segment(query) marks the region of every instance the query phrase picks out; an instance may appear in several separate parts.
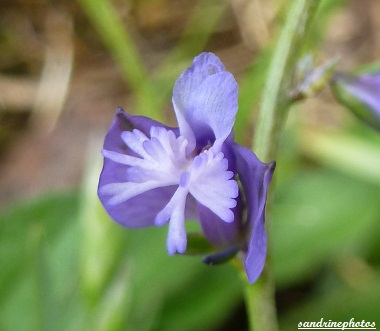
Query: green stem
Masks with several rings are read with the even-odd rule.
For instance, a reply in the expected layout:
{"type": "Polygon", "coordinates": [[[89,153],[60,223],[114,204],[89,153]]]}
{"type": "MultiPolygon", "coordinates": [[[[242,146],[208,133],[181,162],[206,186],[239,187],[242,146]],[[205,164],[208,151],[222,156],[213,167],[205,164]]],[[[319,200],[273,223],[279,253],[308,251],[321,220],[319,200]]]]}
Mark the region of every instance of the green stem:
{"type": "Polygon", "coordinates": [[[268,259],[267,262],[267,266],[255,284],[249,284],[245,273],[242,274],[245,284],[244,291],[244,295],[248,317],[249,326],[250,326],[249,330],[254,331],[273,331],[278,330],[277,319],[274,298],[275,287],[274,286],[274,282],[270,277],[272,276],[268,271],[268,259]]]}
{"type": "MultiPolygon", "coordinates": [[[[318,6],[319,0],[294,0],[287,15],[286,21],[282,31],[273,55],[263,93],[262,102],[255,134],[254,145],[255,152],[260,159],[266,162],[276,159],[280,139],[291,102],[289,95],[293,73],[300,55],[300,51],[305,40],[307,31],[318,6]]],[[[274,293],[275,289],[273,277],[271,271],[271,254],[269,245],[267,259],[265,268],[259,280],[253,284],[246,283],[245,290],[245,295],[248,317],[251,331],[273,331],[278,330],[274,293]]],[[[267,221],[267,230],[269,230],[267,221]]],[[[268,235],[270,239],[270,230],[268,235]]]]}
{"type": "Polygon", "coordinates": [[[291,104],[289,97],[289,93],[292,76],[302,48],[308,28],[315,13],[319,2],[318,0],[295,0],[292,5],[288,13],[287,18],[273,55],[263,93],[262,102],[254,139],[254,150],[258,157],[264,161],[271,161],[276,157],[279,141],[283,128],[288,110],[291,104]]]}

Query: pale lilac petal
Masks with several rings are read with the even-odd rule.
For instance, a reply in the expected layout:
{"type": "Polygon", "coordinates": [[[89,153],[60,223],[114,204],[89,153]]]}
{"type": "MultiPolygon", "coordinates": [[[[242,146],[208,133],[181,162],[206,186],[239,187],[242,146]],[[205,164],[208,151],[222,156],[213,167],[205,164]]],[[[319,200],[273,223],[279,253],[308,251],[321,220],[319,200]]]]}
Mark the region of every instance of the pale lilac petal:
{"type": "MultiPolygon", "coordinates": [[[[187,106],[194,93],[205,79],[211,75],[226,71],[223,64],[218,57],[211,53],[202,53],[194,58],[192,65],[180,75],[175,84],[173,91],[173,96],[172,100],[175,107],[176,116],[179,113],[185,114],[187,110],[187,106]]],[[[181,124],[179,129],[182,129],[181,124]]]]}
{"type": "Polygon", "coordinates": [[[137,129],[135,129],[131,131],[125,131],[121,133],[121,138],[124,142],[129,148],[131,152],[135,153],[140,157],[145,158],[149,158],[148,154],[143,147],[143,142],[148,141],[148,137],[141,131],[137,129]]]}
{"type": "Polygon", "coordinates": [[[151,190],[155,188],[161,187],[157,181],[148,180],[144,182],[126,182],[112,183],[106,184],[99,188],[99,194],[103,196],[110,196],[108,201],[108,206],[113,206],[119,204],[132,198],[136,196],[151,190]]]}
{"type": "MultiPolygon", "coordinates": [[[[199,219],[203,232],[210,242],[217,247],[224,248],[237,243],[242,239],[242,235],[241,231],[243,227],[242,221],[243,207],[240,194],[236,197],[237,206],[231,209],[234,215],[234,221],[229,223],[224,221],[208,208],[199,203],[198,204],[199,219]]],[[[228,161],[228,171],[231,172],[236,173],[236,162],[234,152],[231,147],[233,143],[233,136],[232,133],[223,145],[222,151],[225,157],[228,161]]]]}
{"type": "Polygon", "coordinates": [[[234,174],[230,171],[228,171],[228,161],[224,157],[223,153],[214,154],[210,149],[198,155],[194,160],[191,175],[191,179],[190,192],[195,199],[214,213],[226,222],[232,222],[234,219],[234,215],[231,209],[236,206],[236,198],[238,195],[238,186],[236,182],[233,178],[234,174]]]}
{"type": "Polygon", "coordinates": [[[110,151],[103,149],[102,154],[104,157],[117,163],[134,167],[142,165],[144,160],[140,158],[112,151],[110,151]]]}
{"type": "Polygon", "coordinates": [[[175,84],[173,92],[173,104],[176,114],[181,134],[189,140],[189,144],[193,145],[192,139],[191,135],[195,136],[196,142],[198,146],[207,145],[209,141],[213,142],[216,139],[224,140],[231,132],[237,109],[237,84],[232,75],[226,71],[218,57],[211,53],[203,53],[195,58],[192,65],[182,74],[175,84]]]}
{"type": "Polygon", "coordinates": [[[187,119],[197,138],[197,142],[201,142],[206,145],[209,141],[220,140],[222,143],[231,133],[238,107],[238,89],[237,84],[232,74],[228,72],[224,72],[215,74],[206,78],[194,93],[193,97],[189,100],[188,107],[187,119]]]}
{"type": "Polygon", "coordinates": [[[265,229],[265,208],[268,188],[275,168],[275,162],[267,164],[260,161],[253,152],[244,147],[235,144],[234,148],[236,156],[237,169],[244,193],[247,211],[247,218],[244,232],[249,235],[250,234],[248,246],[248,250],[245,262],[245,268],[249,282],[254,283],[260,275],[264,267],[266,256],[266,251],[267,241],[265,229]]]}
{"type": "Polygon", "coordinates": [[[185,208],[186,200],[188,193],[188,188],[179,187],[169,202],[157,215],[155,219],[155,224],[159,226],[165,224],[169,219],[169,230],[167,240],[167,248],[169,255],[173,255],[177,252],[181,254],[185,252],[187,243],[185,227],[185,208]]]}
{"type": "Polygon", "coordinates": [[[188,121],[186,114],[188,107],[189,100],[194,91],[209,74],[213,71],[217,72],[224,69],[223,65],[216,56],[211,53],[202,53],[193,60],[193,65],[183,72],[177,80],[174,87],[172,101],[178,124],[181,135],[186,138],[189,143],[187,149],[188,153],[192,152],[196,146],[196,139],[195,134],[188,121]],[[215,70],[210,68],[214,68],[212,62],[216,62],[215,70]],[[222,68],[219,68],[221,64],[222,68]]]}

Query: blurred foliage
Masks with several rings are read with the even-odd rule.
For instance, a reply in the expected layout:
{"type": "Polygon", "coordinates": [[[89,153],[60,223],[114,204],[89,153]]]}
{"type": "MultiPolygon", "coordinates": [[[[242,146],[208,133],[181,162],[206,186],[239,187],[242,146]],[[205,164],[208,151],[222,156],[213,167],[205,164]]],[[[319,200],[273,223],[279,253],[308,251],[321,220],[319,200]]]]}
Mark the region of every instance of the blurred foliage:
{"type": "MultiPolygon", "coordinates": [[[[166,228],[128,230],[113,223],[102,209],[95,193],[100,167],[97,162],[91,162],[85,170],[83,185],[77,191],[45,195],[32,201],[21,202],[0,210],[0,331],[55,330],[221,330],[242,303],[242,292],[237,271],[228,265],[213,267],[203,265],[198,257],[168,257],[165,250],[166,228]]],[[[273,262],[277,287],[281,330],[294,330],[298,321],[317,321],[321,318],[346,321],[353,317],[358,320],[376,321],[379,315],[380,297],[380,180],[379,173],[380,137],[360,126],[345,126],[335,131],[304,129],[302,123],[291,123],[284,138],[275,173],[276,189],[271,210],[273,262]]],[[[112,1],[103,0],[80,0],[81,7],[90,19],[110,53],[115,59],[136,96],[139,113],[163,119],[163,107],[167,103],[176,77],[195,55],[204,49],[228,7],[227,2],[201,0],[194,5],[177,43],[163,61],[149,74],[141,60],[137,46],[120,19],[112,1]]],[[[247,131],[251,133],[252,111],[257,106],[275,39],[271,40],[264,46],[240,78],[239,111],[235,129],[238,141],[246,141],[247,131]]],[[[305,51],[314,51],[321,42],[331,14],[339,10],[345,1],[324,0],[312,36],[304,45],[305,51]]],[[[283,10],[279,10],[273,32],[277,31],[283,18],[283,10]]]]}

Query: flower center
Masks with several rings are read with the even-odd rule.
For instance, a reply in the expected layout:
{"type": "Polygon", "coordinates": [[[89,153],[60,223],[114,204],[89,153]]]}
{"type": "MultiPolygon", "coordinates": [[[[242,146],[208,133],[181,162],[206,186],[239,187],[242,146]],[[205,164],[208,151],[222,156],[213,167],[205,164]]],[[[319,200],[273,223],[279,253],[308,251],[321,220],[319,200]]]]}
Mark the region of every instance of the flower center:
{"type": "Polygon", "coordinates": [[[123,182],[106,184],[101,189],[102,193],[111,196],[108,203],[115,205],[155,188],[173,185],[178,185],[178,188],[169,202],[157,215],[155,221],[155,225],[162,225],[170,220],[167,242],[167,247],[169,254],[184,253],[186,249],[186,234],[184,225],[185,219],[186,200],[189,193],[200,203],[211,210],[224,221],[233,222],[234,215],[231,209],[236,206],[236,198],[238,194],[238,185],[233,178],[234,174],[228,170],[228,161],[221,152],[214,153],[212,143],[205,146],[199,155],[193,156],[193,153],[187,154],[186,149],[188,142],[183,136],[176,137],[173,131],[158,127],[151,127],[150,138],[137,129],[123,132],[121,137],[129,149],[128,155],[106,150],[101,151],[105,157],[117,163],[126,165],[127,181],[123,182]]]}

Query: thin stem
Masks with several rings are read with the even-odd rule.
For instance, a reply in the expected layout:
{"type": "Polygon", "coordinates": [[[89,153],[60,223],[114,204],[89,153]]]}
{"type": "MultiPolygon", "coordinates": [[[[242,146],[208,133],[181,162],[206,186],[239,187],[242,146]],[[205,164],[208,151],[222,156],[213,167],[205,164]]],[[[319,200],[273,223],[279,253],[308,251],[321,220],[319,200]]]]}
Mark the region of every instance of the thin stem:
{"type": "Polygon", "coordinates": [[[308,28],[315,13],[319,2],[318,0],[295,0],[290,9],[285,24],[274,52],[263,94],[261,108],[259,114],[258,123],[254,140],[254,150],[258,157],[264,161],[271,161],[276,157],[279,141],[291,101],[289,98],[289,93],[292,76],[302,48],[308,28]]]}
{"type": "MultiPolygon", "coordinates": [[[[258,157],[265,162],[271,161],[276,158],[280,139],[291,102],[289,94],[292,76],[311,21],[317,9],[319,1],[315,0],[294,0],[287,15],[287,18],[273,55],[263,93],[262,102],[255,134],[254,145],[254,150],[258,157]]],[[[245,295],[248,317],[251,331],[273,331],[278,330],[274,293],[275,287],[271,269],[271,255],[270,247],[268,247],[268,254],[265,268],[259,280],[253,284],[246,283],[245,290],[245,295]]],[[[267,221],[267,232],[270,239],[270,228],[267,221]]],[[[268,203],[266,208],[270,207],[268,203]]]]}
{"type": "Polygon", "coordinates": [[[255,284],[249,284],[245,272],[242,275],[245,284],[244,291],[244,295],[248,317],[249,326],[250,326],[249,330],[254,331],[273,331],[278,330],[277,317],[274,299],[274,293],[275,291],[274,282],[270,277],[272,276],[268,271],[267,265],[266,268],[255,284]]]}

